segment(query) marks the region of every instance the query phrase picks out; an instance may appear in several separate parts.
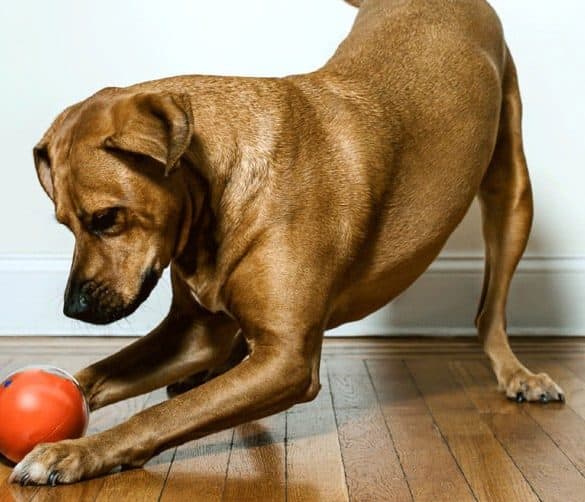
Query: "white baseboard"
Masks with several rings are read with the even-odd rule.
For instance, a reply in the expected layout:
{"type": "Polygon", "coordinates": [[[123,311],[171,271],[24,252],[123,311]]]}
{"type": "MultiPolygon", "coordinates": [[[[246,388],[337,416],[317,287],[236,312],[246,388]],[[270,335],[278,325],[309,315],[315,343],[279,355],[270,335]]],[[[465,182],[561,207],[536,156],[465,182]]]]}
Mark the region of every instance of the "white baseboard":
{"type": "MultiPolygon", "coordinates": [[[[7,255],[0,257],[0,335],[60,335],[64,336],[97,335],[127,336],[144,334],[154,327],[167,313],[171,291],[167,273],[149,299],[131,317],[107,326],[94,326],[66,318],[62,313],[63,292],[70,264],[70,258],[65,256],[7,255]]],[[[337,336],[413,334],[420,335],[475,335],[473,321],[481,288],[483,273],[483,258],[478,256],[450,256],[439,257],[422,277],[410,288],[386,307],[358,322],[346,324],[328,333],[337,336]]],[[[523,259],[514,277],[508,305],[508,326],[510,334],[543,335],[585,335],[585,257],[529,257],[523,259]]]]}

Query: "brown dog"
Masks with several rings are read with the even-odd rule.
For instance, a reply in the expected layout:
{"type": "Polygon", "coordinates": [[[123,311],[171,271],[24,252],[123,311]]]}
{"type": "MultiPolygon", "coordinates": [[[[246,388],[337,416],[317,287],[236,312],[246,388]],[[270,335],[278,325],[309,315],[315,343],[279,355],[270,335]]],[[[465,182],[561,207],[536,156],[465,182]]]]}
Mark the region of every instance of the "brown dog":
{"type": "Polygon", "coordinates": [[[515,69],[495,13],[483,0],[364,0],[353,29],[331,60],[315,73],[276,79],[181,76],[120,88],[105,89],[62,112],[34,150],[40,182],[55,203],[57,218],[75,234],[76,247],[65,299],[65,314],[94,323],[108,323],[129,314],[147,297],[164,268],[171,264],[173,299],[169,314],[157,329],[120,352],[85,369],[77,375],[94,409],[226,365],[234,367],[189,391],[137,415],[121,425],[91,437],[38,446],[13,470],[12,481],[42,484],[68,483],[102,474],[119,465],[139,466],[162,450],[227,427],[271,414],[315,397],[319,390],[319,364],[323,330],[360,318],[382,306],[410,285],[432,262],[477,195],[482,203],[487,254],[485,279],[476,324],[502,390],[511,398],[545,401],[564,398],[560,389],[547,375],[530,373],[511,352],[505,329],[505,304],[511,277],[526,245],[532,218],[531,189],[522,148],[520,99],[515,69]]]}

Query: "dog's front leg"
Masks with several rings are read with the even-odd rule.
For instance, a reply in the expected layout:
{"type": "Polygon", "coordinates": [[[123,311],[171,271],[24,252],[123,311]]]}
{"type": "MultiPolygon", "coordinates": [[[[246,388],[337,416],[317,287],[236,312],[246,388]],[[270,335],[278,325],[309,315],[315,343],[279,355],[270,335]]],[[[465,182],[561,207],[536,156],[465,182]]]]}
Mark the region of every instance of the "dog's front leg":
{"type": "Polygon", "coordinates": [[[104,474],[120,465],[140,466],[157,453],[176,445],[238,424],[283,410],[296,403],[312,399],[318,392],[319,349],[322,332],[279,335],[272,333],[257,340],[248,340],[252,348],[250,356],[236,367],[188,392],[137,414],[125,423],[97,435],[81,439],[37,446],[13,471],[10,481],[40,484],[70,483],[104,474]]]}
{"type": "Polygon", "coordinates": [[[169,313],[163,321],[152,332],[114,354],[83,369],[75,375],[86,395],[93,410],[124,399],[145,393],[201,371],[212,369],[224,363],[230,356],[232,348],[240,339],[238,323],[224,313],[212,313],[204,309],[193,299],[189,287],[180,277],[175,269],[171,265],[171,278],[173,297],[169,313]]]}
{"type": "Polygon", "coordinates": [[[223,363],[228,357],[239,336],[237,323],[224,314],[212,314],[194,306],[189,314],[179,313],[173,308],[163,322],[150,333],[114,354],[82,370],[75,375],[87,396],[91,409],[95,410],[112,403],[148,392],[152,390],[175,382],[194,373],[211,369],[223,363]]]}

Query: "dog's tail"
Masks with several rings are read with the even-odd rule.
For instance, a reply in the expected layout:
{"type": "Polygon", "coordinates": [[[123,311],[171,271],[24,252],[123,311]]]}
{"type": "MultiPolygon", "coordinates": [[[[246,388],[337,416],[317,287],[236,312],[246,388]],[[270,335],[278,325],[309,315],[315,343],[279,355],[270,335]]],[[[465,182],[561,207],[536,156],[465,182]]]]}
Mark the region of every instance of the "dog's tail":
{"type": "Polygon", "coordinates": [[[363,1],[364,0],[345,0],[346,2],[355,7],[360,7],[363,1]]]}

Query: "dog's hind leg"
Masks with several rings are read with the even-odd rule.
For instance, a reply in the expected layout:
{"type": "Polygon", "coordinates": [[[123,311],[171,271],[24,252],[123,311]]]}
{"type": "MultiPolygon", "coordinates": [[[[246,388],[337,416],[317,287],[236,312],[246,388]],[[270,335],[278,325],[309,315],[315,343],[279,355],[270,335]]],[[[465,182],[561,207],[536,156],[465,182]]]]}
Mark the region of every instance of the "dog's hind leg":
{"type": "Polygon", "coordinates": [[[562,390],[544,373],[534,374],[523,366],[511,350],[506,329],[506,304],[511,278],[526,247],[532,222],[533,211],[531,187],[522,144],[521,125],[521,103],[515,67],[511,57],[508,52],[504,79],[501,115],[497,142],[491,162],[482,181],[478,195],[482,209],[484,238],[486,249],[486,265],[483,289],[476,319],[476,325],[486,353],[490,359],[500,387],[508,397],[521,401],[525,400],[546,402],[550,400],[564,400],[562,390]]]}

